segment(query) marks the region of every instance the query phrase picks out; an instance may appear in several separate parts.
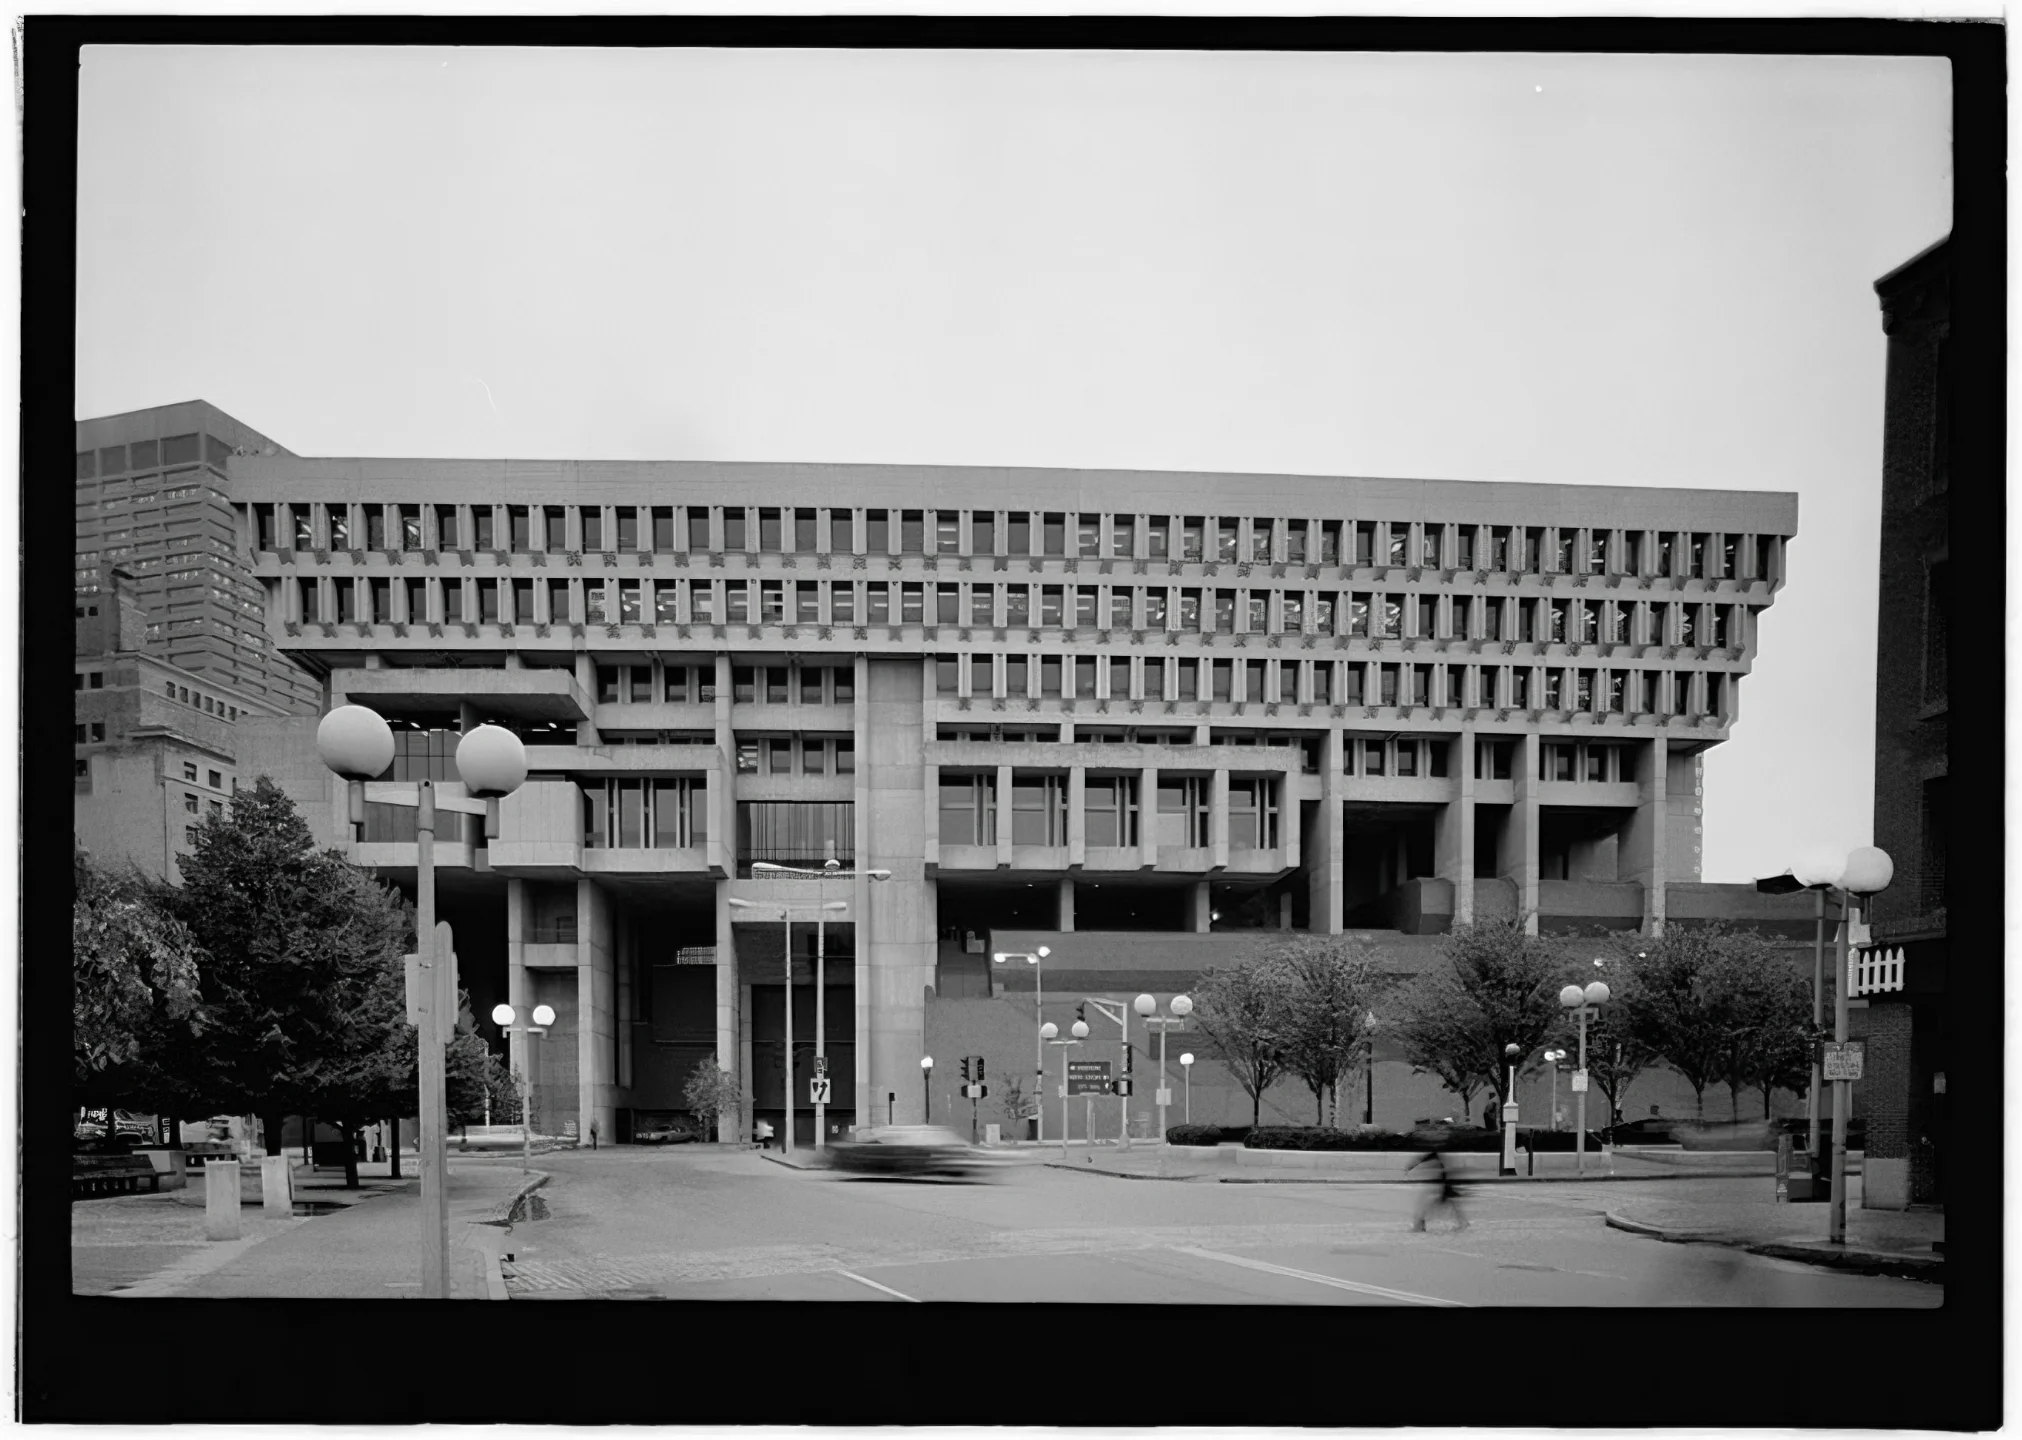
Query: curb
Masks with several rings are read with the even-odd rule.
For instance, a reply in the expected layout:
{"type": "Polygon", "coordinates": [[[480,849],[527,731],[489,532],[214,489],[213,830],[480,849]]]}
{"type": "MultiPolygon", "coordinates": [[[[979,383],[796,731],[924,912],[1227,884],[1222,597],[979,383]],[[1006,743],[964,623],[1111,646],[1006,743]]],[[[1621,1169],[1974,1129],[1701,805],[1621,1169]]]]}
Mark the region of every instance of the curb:
{"type": "Polygon", "coordinates": [[[1753,1242],[1728,1232],[1669,1229],[1630,1219],[1611,1210],[1604,1217],[1608,1227],[1670,1243],[1718,1245],[1740,1249],[1746,1253],[1868,1275],[1913,1279],[1942,1285],[1944,1264],[1941,1254],[1929,1257],[1853,1249],[1837,1251],[1786,1242],[1753,1242]]]}
{"type": "MultiPolygon", "coordinates": [[[[1643,1182],[1668,1183],[1673,1181],[1751,1178],[1773,1178],[1773,1172],[1732,1171],[1639,1175],[1565,1175],[1542,1176],[1454,1175],[1454,1183],[1461,1186],[1572,1183],[1581,1184],[1643,1182]]],[[[1287,1184],[1392,1185],[1426,1183],[1402,1179],[1401,1174],[1393,1178],[1375,1178],[1364,1180],[1328,1179],[1296,1177],[1220,1177],[1220,1184],[1287,1184]]]]}
{"type": "Polygon", "coordinates": [[[774,1164],[800,1171],[810,1171],[821,1167],[810,1165],[787,1159],[781,1155],[776,1155],[768,1151],[758,1151],[760,1157],[774,1164]]]}
{"type": "Polygon", "coordinates": [[[505,1237],[526,1197],[551,1179],[547,1172],[532,1172],[510,1196],[495,1204],[486,1217],[467,1222],[466,1243],[480,1255],[487,1301],[507,1301],[510,1297],[502,1269],[505,1237]]]}
{"type": "Polygon", "coordinates": [[[1058,1161],[1041,1161],[1043,1168],[1053,1168],[1084,1175],[1100,1175],[1124,1180],[1157,1181],[1176,1183],[1189,1183],[1210,1178],[1206,1177],[1139,1174],[1098,1168],[1087,1165],[1080,1167],[1058,1161]]]}

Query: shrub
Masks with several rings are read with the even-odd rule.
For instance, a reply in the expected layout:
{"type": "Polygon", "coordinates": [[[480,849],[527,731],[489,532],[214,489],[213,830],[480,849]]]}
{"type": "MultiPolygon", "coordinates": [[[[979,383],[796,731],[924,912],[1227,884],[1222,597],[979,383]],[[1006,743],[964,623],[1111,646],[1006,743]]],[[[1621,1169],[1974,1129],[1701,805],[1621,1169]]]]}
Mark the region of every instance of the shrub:
{"type": "Polygon", "coordinates": [[[1253,1130],[1244,1142],[1246,1148],[1297,1151],[1393,1151],[1420,1148],[1422,1143],[1415,1136],[1370,1127],[1339,1130],[1316,1127],[1270,1126],[1253,1130]]]}
{"type": "Polygon", "coordinates": [[[1168,1127],[1165,1133],[1167,1143],[1178,1145],[1193,1145],[1208,1146],[1220,1144],[1241,1142],[1250,1131],[1249,1126],[1237,1126],[1193,1125],[1183,1124],[1168,1127]]]}

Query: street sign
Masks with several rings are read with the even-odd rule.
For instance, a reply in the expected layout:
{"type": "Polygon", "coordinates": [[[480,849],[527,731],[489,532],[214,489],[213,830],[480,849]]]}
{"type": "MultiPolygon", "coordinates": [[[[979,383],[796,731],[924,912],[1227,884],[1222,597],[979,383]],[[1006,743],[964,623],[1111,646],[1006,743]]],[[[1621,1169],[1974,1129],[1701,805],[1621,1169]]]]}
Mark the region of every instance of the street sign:
{"type": "Polygon", "coordinates": [[[810,1104],[824,1104],[830,1103],[831,1081],[826,1075],[818,1075],[810,1080],[810,1104]]]}
{"type": "Polygon", "coordinates": [[[988,1098],[989,1088],[986,1084],[977,1083],[962,1086],[962,1097],[977,1100],[988,1098]]]}
{"type": "Polygon", "coordinates": [[[1072,1096],[1106,1094],[1110,1088],[1110,1062],[1091,1060],[1068,1061],[1068,1094],[1072,1096]]]}
{"type": "Polygon", "coordinates": [[[828,1073],[827,1064],[827,1057],[823,1055],[815,1055],[813,1059],[813,1073],[815,1077],[826,1077],[828,1073]]]}
{"type": "Polygon", "coordinates": [[[1571,1077],[1571,1091],[1576,1094],[1589,1092],[1589,1076],[1586,1070],[1575,1070],[1571,1077]]]}
{"type": "Polygon", "coordinates": [[[1172,1092],[1170,1087],[1158,1087],[1155,1092],[1155,1106],[1170,1107],[1172,1103],[1172,1092]]]}
{"type": "Polygon", "coordinates": [[[1864,1041],[1828,1041],[1823,1044],[1822,1068],[1823,1078],[1828,1081],[1859,1081],[1863,1077],[1864,1041]]]}

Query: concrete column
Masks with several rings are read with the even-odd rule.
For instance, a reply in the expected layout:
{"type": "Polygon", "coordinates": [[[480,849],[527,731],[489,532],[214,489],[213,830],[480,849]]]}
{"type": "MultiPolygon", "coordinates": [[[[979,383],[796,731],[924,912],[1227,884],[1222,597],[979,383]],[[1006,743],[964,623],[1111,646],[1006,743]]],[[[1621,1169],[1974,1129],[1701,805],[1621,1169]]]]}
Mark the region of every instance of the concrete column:
{"type": "MultiPolygon", "coordinates": [[[[869,659],[860,653],[854,659],[856,701],[852,710],[852,729],[856,763],[853,779],[853,831],[857,877],[852,881],[851,918],[854,924],[854,1086],[856,1098],[856,1124],[860,1129],[874,1125],[871,1087],[873,930],[870,923],[872,882],[862,873],[871,865],[868,722],[869,704],[869,659]]],[[[1008,792],[1002,796],[1008,817],[1008,792]]],[[[1009,822],[1000,816],[1000,826],[1009,822]]]]}
{"type": "Polygon", "coordinates": [[[1619,879],[1643,885],[1643,927],[1646,935],[1661,935],[1665,916],[1665,887],[1667,839],[1668,741],[1660,735],[1631,749],[1635,757],[1635,780],[1638,786],[1638,803],[1619,833],[1617,861],[1619,879]]]}
{"type": "Polygon", "coordinates": [[[1075,763],[1069,768],[1067,795],[1067,818],[1068,864],[1070,869],[1079,870],[1085,863],[1086,831],[1085,799],[1086,767],[1075,763]]]}
{"type": "MultiPolygon", "coordinates": [[[[747,1102],[749,1097],[749,1066],[740,1048],[738,970],[727,884],[717,883],[713,888],[715,928],[715,1009],[716,1061],[719,1068],[738,1076],[747,1102]]],[[[745,1108],[719,1112],[717,1121],[719,1140],[742,1139],[749,1133],[740,1128],[745,1108]]]]}
{"type": "Polygon", "coordinates": [[[1512,764],[1513,798],[1509,819],[1498,847],[1498,874],[1516,883],[1517,905],[1527,933],[1536,933],[1539,872],[1538,828],[1539,823],[1538,774],[1540,739],[1535,732],[1522,735],[1512,764]]]}
{"type": "Polygon", "coordinates": [[[1449,768],[1449,800],[1434,817],[1435,875],[1451,883],[1453,894],[1453,925],[1457,927],[1474,923],[1474,872],[1475,828],[1474,797],[1477,736],[1473,726],[1463,726],[1452,746],[1449,768]]]}
{"type": "Polygon", "coordinates": [[[939,780],[939,765],[932,763],[922,765],[921,817],[922,853],[923,864],[931,871],[939,866],[938,794],[939,780]]]}
{"type": "Polygon", "coordinates": [[[1211,790],[1210,840],[1213,852],[1212,869],[1225,870],[1229,861],[1229,820],[1230,776],[1227,766],[1217,766],[1212,773],[1211,790]]]}
{"type": "Polygon", "coordinates": [[[1009,766],[998,766],[995,775],[995,863],[999,869],[1009,868],[1013,859],[1013,814],[1012,801],[1013,769],[1009,766]]]}
{"type": "Polygon", "coordinates": [[[1139,770],[1138,781],[1139,867],[1145,870],[1155,870],[1158,857],[1157,837],[1158,819],[1158,769],[1147,765],[1139,770]]]}
{"type": "Polygon", "coordinates": [[[1074,928],[1074,881],[1072,876],[1062,877],[1058,883],[1059,913],[1057,928],[1062,932],[1072,932],[1074,928]]]}
{"type": "Polygon", "coordinates": [[[738,1131],[741,1138],[748,1138],[752,1133],[754,1107],[753,1080],[752,985],[740,982],[738,986],[737,1032],[738,1038],[737,1072],[741,1078],[742,1094],[738,1131]]]}
{"type": "MultiPolygon", "coordinates": [[[[516,1013],[516,1026],[529,1023],[534,1000],[525,958],[526,933],[529,919],[530,899],[527,883],[522,879],[508,877],[506,897],[507,943],[507,1001],[516,1013]]],[[[526,1048],[529,1038],[521,1032],[508,1035],[508,1062],[511,1069],[522,1077],[528,1075],[526,1048]]]]}
{"type": "Polygon", "coordinates": [[[1189,906],[1191,927],[1195,933],[1208,933],[1211,928],[1211,905],[1210,882],[1204,879],[1193,883],[1189,892],[1189,906]]]}
{"type": "MultiPolygon", "coordinates": [[[[575,677],[578,685],[586,697],[594,718],[598,694],[595,658],[589,651],[580,651],[575,654],[575,677]]],[[[576,744],[592,746],[600,743],[599,735],[593,718],[578,722],[576,744]]]]}
{"type": "Polygon", "coordinates": [[[615,1063],[615,1084],[621,1090],[628,1090],[632,1083],[633,1059],[633,984],[639,949],[640,933],[627,917],[619,915],[618,942],[614,956],[614,1027],[616,1048],[615,1063]]]}
{"type": "Polygon", "coordinates": [[[578,879],[577,1051],[578,1059],[577,1117],[580,1137],[587,1145],[592,1121],[597,1124],[603,1141],[615,1139],[615,1060],[613,1002],[613,919],[608,900],[596,883],[586,876],[578,879]]]}
{"type": "Polygon", "coordinates": [[[1302,833],[1300,803],[1294,795],[1290,777],[1277,777],[1273,782],[1280,811],[1280,832],[1279,837],[1284,863],[1288,868],[1296,868],[1301,864],[1302,833]]]}
{"type": "Polygon", "coordinates": [[[1304,848],[1308,871],[1309,927],[1315,934],[1337,935],[1343,932],[1342,846],[1345,780],[1343,731],[1333,727],[1324,732],[1321,763],[1322,798],[1316,812],[1316,825],[1304,848]]]}

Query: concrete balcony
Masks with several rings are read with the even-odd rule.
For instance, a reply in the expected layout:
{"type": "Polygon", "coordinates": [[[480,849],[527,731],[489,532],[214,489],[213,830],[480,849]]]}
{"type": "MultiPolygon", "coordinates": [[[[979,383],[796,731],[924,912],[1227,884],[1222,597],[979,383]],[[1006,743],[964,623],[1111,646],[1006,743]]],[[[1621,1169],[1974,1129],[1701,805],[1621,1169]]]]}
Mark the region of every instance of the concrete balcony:
{"type": "Polygon", "coordinates": [[[491,712],[517,719],[580,722],[591,715],[590,701],[571,671],[558,668],[339,668],[330,673],[333,704],[349,702],[366,705],[388,716],[455,713],[462,702],[469,699],[491,712]]]}
{"type": "MultiPolygon", "coordinates": [[[[1343,776],[1340,788],[1341,798],[1353,802],[1409,804],[1445,804],[1459,798],[1459,782],[1455,777],[1343,776]]],[[[1477,799],[1481,798],[1477,786],[1477,799]]]]}
{"type": "Polygon", "coordinates": [[[583,847],[580,852],[582,872],[593,875],[670,874],[704,877],[712,873],[707,847],[662,848],[600,847],[583,847]]]}

